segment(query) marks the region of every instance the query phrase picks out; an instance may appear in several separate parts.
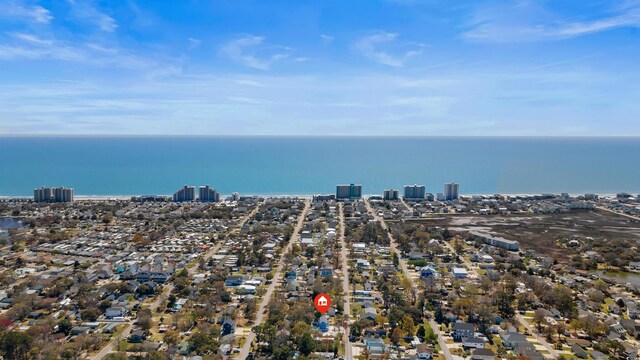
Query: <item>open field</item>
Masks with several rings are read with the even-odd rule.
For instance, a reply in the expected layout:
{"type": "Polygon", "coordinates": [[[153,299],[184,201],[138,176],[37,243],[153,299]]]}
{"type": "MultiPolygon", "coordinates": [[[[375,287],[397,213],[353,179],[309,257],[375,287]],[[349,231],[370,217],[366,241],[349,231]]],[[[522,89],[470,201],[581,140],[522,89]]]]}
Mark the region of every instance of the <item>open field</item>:
{"type": "Polygon", "coordinates": [[[455,231],[464,231],[475,230],[489,233],[493,235],[519,241],[523,250],[532,249],[552,257],[567,257],[568,253],[557,244],[557,240],[575,235],[579,237],[592,237],[596,239],[611,239],[615,238],[640,242],[640,222],[623,216],[603,211],[574,211],[569,213],[551,214],[533,214],[500,216],[458,215],[418,220],[436,226],[443,226],[455,231]]]}

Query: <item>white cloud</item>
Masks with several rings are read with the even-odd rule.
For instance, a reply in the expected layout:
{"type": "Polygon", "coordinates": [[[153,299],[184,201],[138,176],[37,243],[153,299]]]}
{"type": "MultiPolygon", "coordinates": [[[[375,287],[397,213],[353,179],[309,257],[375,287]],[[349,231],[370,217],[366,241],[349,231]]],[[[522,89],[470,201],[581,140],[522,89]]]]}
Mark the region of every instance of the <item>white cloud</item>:
{"type": "Polygon", "coordinates": [[[72,13],[75,17],[84,21],[92,23],[98,27],[101,30],[105,32],[114,32],[118,27],[116,20],[112,17],[100,11],[96,5],[95,6],[91,0],[68,0],[68,1],[72,7],[72,13]]]}
{"type": "Polygon", "coordinates": [[[541,74],[538,70],[505,73],[503,69],[463,70],[450,75],[426,75],[418,71],[400,76],[373,74],[366,71],[328,76],[321,73],[313,76],[272,75],[268,73],[229,75],[205,73],[183,74],[146,81],[143,76],[117,77],[107,80],[55,83],[43,80],[26,84],[22,82],[0,84],[0,118],[13,119],[11,124],[0,124],[0,131],[31,134],[75,132],[92,133],[91,127],[106,122],[118,125],[117,132],[123,134],[180,134],[333,135],[346,133],[361,135],[572,135],[571,130],[581,126],[586,127],[585,134],[598,135],[617,135],[622,128],[629,134],[640,134],[640,127],[634,117],[638,110],[638,103],[631,101],[640,88],[637,75],[630,75],[625,83],[606,72],[579,71],[569,69],[549,71],[541,74]],[[86,127],[76,128],[67,126],[69,119],[87,120],[86,127]]]}
{"type": "Polygon", "coordinates": [[[198,47],[202,44],[202,40],[201,40],[194,38],[188,38],[189,48],[192,49],[198,47]]]}
{"type": "Polygon", "coordinates": [[[425,46],[420,44],[410,43],[395,44],[399,38],[397,33],[382,32],[366,36],[357,41],[354,48],[364,56],[378,63],[394,67],[403,67],[406,61],[410,58],[423,53],[419,48],[425,46]],[[385,45],[389,46],[389,50],[380,49],[385,45]],[[390,53],[392,47],[394,50],[395,54],[390,53]],[[408,51],[407,46],[411,48],[408,51]]]}
{"type": "Polygon", "coordinates": [[[519,1],[503,2],[493,6],[475,8],[473,18],[469,25],[469,29],[462,34],[463,38],[474,41],[483,42],[517,42],[528,41],[561,40],[624,27],[640,27],[640,5],[636,3],[629,3],[625,6],[615,7],[604,13],[597,19],[582,20],[578,21],[566,18],[544,7],[539,3],[528,0],[517,0],[519,1]]]}
{"type": "Polygon", "coordinates": [[[39,5],[27,5],[25,2],[16,0],[7,0],[0,3],[0,18],[14,18],[23,19],[32,22],[46,24],[50,22],[53,18],[49,10],[39,5]]]}
{"type": "Polygon", "coordinates": [[[75,44],[52,37],[45,38],[30,33],[14,32],[8,34],[11,40],[0,44],[0,59],[8,61],[26,59],[34,60],[43,59],[49,59],[79,63],[90,66],[108,67],[126,69],[142,69],[150,77],[158,77],[171,76],[181,73],[182,69],[179,63],[172,59],[165,59],[159,56],[143,56],[125,48],[109,46],[96,43],[79,43],[75,44]]]}
{"type": "Polygon", "coordinates": [[[328,44],[334,41],[334,37],[325,34],[321,34],[320,36],[323,42],[323,43],[328,44]]]}
{"type": "MultiPolygon", "coordinates": [[[[272,65],[278,61],[288,57],[288,53],[273,53],[273,50],[268,49],[269,54],[260,56],[255,53],[262,47],[263,47],[265,38],[261,36],[247,35],[230,41],[220,49],[221,53],[233,60],[248,67],[261,70],[268,70],[272,65]]],[[[289,51],[290,49],[280,46],[277,48],[289,51]]]]}

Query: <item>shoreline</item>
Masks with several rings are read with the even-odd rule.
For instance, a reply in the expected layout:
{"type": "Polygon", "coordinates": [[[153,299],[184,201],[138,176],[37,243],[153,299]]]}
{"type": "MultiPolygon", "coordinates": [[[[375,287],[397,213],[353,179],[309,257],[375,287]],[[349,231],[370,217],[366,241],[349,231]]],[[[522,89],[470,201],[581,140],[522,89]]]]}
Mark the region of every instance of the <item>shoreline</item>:
{"type": "MultiPolygon", "coordinates": [[[[146,194],[142,195],[138,194],[130,195],[120,195],[115,194],[111,195],[75,195],[74,200],[78,201],[101,200],[131,200],[132,197],[145,196],[163,196],[170,197],[174,194],[146,194]]],[[[273,198],[282,197],[288,197],[311,198],[317,195],[327,195],[332,193],[297,194],[289,194],[285,193],[281,194],[273,194],[245,193],[247,194],[240,193],[240,196],[244,197],[248,196],[269,197],[273,198]]],[[[548,193],[486,193],[460,194],[461,197],[484,196],[492,196],[496,195],[509,196],[536,196],[545,194],[560,195],[560,193],[546,192],[548,193]]],[[[17,199],[32,199],[33,195],[19,195],[15,196],[9,195],[0,195],[0,200],[17,199]]],[[[617,193],[589,193],[604,198],[616,197],[617,193]]],[[[369,198],[373,196],[382,196],[382,194],[363,194],[362,198],[369,198]]],[[[572,197],[582,196],[586,193],[567,193],[572,197]]],[[[230,196],[233,194],[219,194],[222,199],[230,196]]]]}

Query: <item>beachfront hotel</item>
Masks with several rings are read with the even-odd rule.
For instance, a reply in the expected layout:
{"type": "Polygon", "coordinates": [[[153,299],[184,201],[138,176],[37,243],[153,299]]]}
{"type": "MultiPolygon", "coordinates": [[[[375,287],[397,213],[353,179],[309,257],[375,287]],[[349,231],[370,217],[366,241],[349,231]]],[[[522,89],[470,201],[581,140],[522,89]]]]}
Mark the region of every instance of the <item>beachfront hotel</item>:
{"type": "Polygon", "coordinates": [[[426,190],[424,185],[419,185],[415,184],[413,185],[405,185],[404,188],[404,198],[407,199],[424,199],[425,197],[425,192],[426,190]]]}
{"type": "Polygon", "coordinates": [[[195,186],[193,186],[185,185],[184,187],[176,191],[173,195],[173,201],[176,202],[184,202],[195,201],[195,186]]]}
{"type": "Polygon", "coordinates": [[[56,187],[42,187],[34,189],[34,202],[74,202],[74,188],[56,187]]]}
{"type": "Polygon", "coordinates": [[[219,192],[212,188],[208,185],[204,186],[200,186],[199,189],[199,198],[200,202],[217,202],[220,200],[220,196],[219,192]]]}
{"type": "Polygon", "coordinates": [[[455,183],[451,182],[453,183],[446,183],[444,186],[444,190],[443,194],[444,196],[444,200],[454,200],[458,199],[459,195],[459,184],[455,183]]]}
{"type": "Polygon", "coordinates": [[[353,184],[349,184],[347,185],[343,184],[341,185],[337,185],[336,190],[336,199],[358,199],[362,197],[362,185],[358,184],[359,185],[353,184]]]}
{"type": "Polygon", "coordinates": [[[388,201],[394,201],[399,199],[399,191],[394,189],[385,189],[383,195],[383,200],[388,201]]]}

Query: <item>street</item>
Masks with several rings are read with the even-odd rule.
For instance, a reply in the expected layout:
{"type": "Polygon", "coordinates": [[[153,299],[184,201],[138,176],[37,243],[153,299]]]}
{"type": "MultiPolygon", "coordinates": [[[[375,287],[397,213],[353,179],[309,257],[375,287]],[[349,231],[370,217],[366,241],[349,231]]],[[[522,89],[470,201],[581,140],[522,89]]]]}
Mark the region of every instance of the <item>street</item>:
{"type": "MultiPolygon", "coordinates": [[[[305,206],[293,231],[291,238],[288,243],[279,260],[277,268],[271,283],[262,299],[256,314],[256,317],[254,322],[254,326],[260,325],[262,323],[266,307],[267,307],[271,299],[272,295],[282,276],[282,271],[284,267],[284,262],[283,260],[285,256],[290,250],[293,244],[297,241],[299,241],[300,233],[306,217],[310,208],[310,201],[305,199],[305,206]]],[[[247,336],[238,356],[238,358],[243,360],[246,359],[251,349],[251,346],[255,338],[255,334],[252,329],[251,331],[247,336]]]]}

